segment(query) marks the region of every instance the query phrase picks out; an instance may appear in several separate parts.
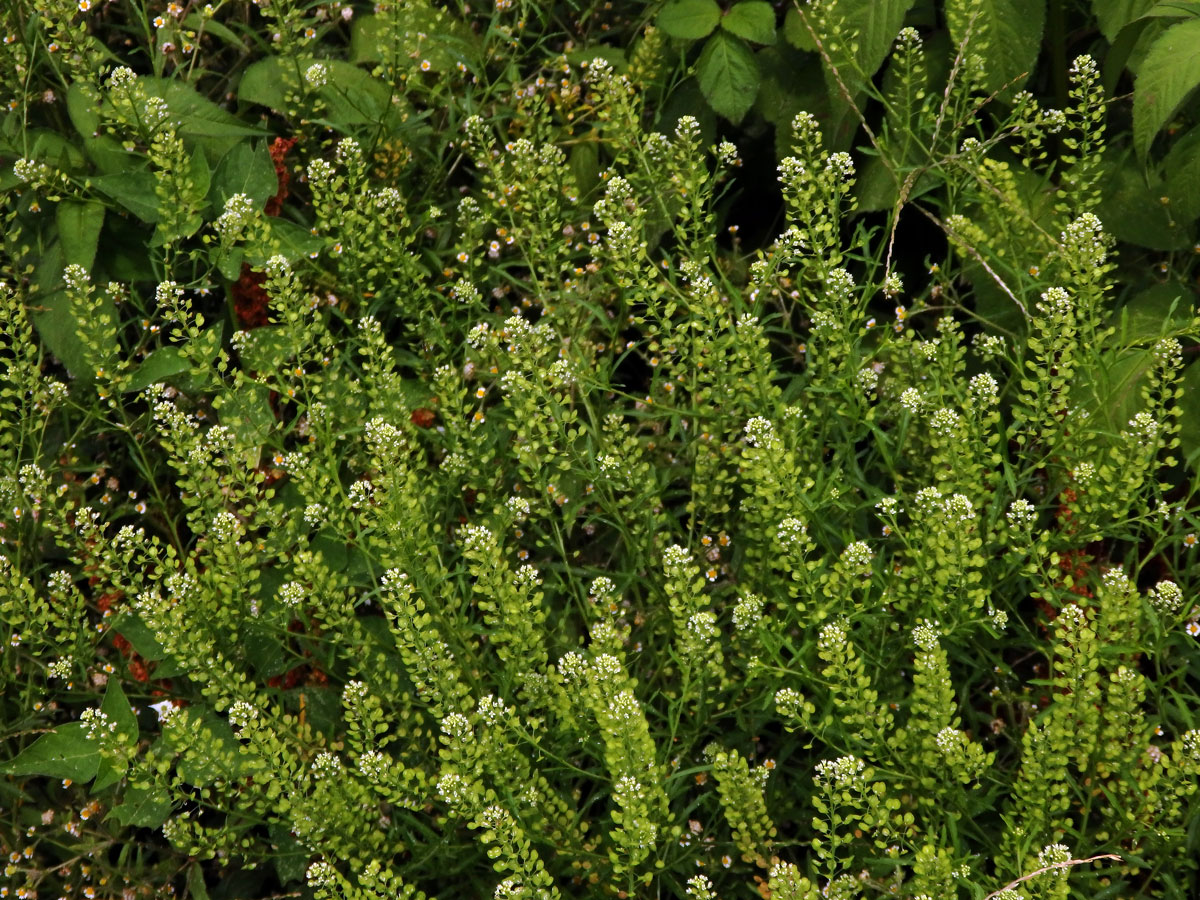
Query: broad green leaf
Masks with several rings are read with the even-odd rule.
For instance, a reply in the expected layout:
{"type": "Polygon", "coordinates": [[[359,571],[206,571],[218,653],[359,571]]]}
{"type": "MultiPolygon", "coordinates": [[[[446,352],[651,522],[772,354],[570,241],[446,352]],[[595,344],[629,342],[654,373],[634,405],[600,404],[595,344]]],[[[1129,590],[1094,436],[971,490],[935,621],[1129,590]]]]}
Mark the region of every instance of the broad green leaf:
{"type": "Polygon", "coordinates": [[[1164,162],[1167,195],[1170,200],[1170,214],[1176,220],[1186,224],[1200,217],[1200,127],[1194,128],[1181,138],[1175,141],[1164,162]]]}
{"type": "Polygon", "coordinates": [[[245,384],[238,391],[221,395],[219,409],[220,423],[234,432],[238,447],[252,447],[260,445],[264,442],[276,425],[276,420],[269,403],[269,388],[260,384],[245,384]]]}
{"type": "Polygon", "coordinates": [[[133,373],[124,390],[128,392],[140,391],[151,385],[162,382],[173,376],[189,371],[191,367],[178,348],[173,346],[166,346],[155,350],[147,356],[133,373]]]}
{"type": "Polygon", "coordinates": [[[696,75],[701,91],[716,112],[735,123],[739,122],[753,104],[760,85],[760,75],[754,55],[743,41],[724,32],[718,32],[708,40],[697,63],[696,75]]]}
{"type": "Polygon", "coordinates": [[[67,109],[69,117],[80,136],[86,139],[91,138],[97,135],[100,123],[98,98],[92,93],[90,89],[80,82],[74,82],[69,88],[67,94],[67,109]]]}
{"type": "MultiPolygon", "coordinates": [[[[122,741],[128,744],[136,743],[138,736],[138,726],[136,718],[118,679],[109,678],[100,709],[116,727],[116,731],[122,741]]],[[[117,782],[123,777],[127,768],[127,763],[119,765],[112,759],[101,757],[92,791],[96,793],[117,782]]]]}
{"type": "Polygon", "coordinates": [[[1183,396],[1177,401],[1182,411],[1179,435],[1187,461],[1194,469],[1200,467],[1200,362],[1195,362],[1186,366],[1182,374],[1179,386],[1183,391],[1183,396]]]}
{"type": "Polygon", "coordinates": [[[1156,134],[1172,120],[1200,83],[1200,19],[1195,19],[1172,26],[1155,41],[1139,69],[1135,83],[1133,106],[1133,143],[1138,156],[1144,159],[1156,134]]]}
{"type": "Polygon", "coordinates": [[[763,0],[743,0],[731,8],[720,20],[720,26],[725,30],[750,42],[767,45],[773,44],[776,38],[775,27],[775,13],[771,5],[763,0]]]}
{"type": "Polygon", "coordinates": [[[1118,312],[1113,315],[1112,324],[1119,326],[1118,337],[1120,344],[1146,343],[1155,341],[1167,331],[1186,326],[1190,319],[1190,310],[1195,307],[1196,295],[1187,285],[1167,283],[1153,286],[1131,297],[1118,312]]]}
{"type": "Polygon", "coordinates": [[[291,263],[320,250],[324,245],[324,240],[312,234],[310,230],[281,217],[271,217],[266,220],[269,225],[269,235],[264,243],[246,250],[246,258],[252,265],[261,266],[273,255],[282,255],[291,263]]]}
{"type": "MultiPolygon", "coordinates": [[[[853,36],[852,45],[857,46],[853,59],[861,78],[871,78],[879,69],[888,55],[904,22],[905,16],[916,0],[838,0],[831,9],[830,15],[840,18],[844,34],[853,36]]],[[[859,80],[844,77],[848,83],[859,80]]]]}
{"type": "Polygon", "coordinates": [[[178,133],[184,137],[234,138],[262,136],[267,133],[262,128],[252,127],[198,92],[191,85],[179,79],[157,79],[143,76],[139,81],[151,96],[158,96],[165,100],[174,121],[178,122],[178,133]]]}
{"type": "Polygon", "coordinates": [[[86,158],[73,141],[55,131],[39,128],[31,128],[27,133],[27,140],[29,148],[28,157],[45,163],[56,169],[69,172],[77,172],[86,168],[86,158]]]}
{"type": "Polygon", "coordinates": [[[88,738],[83,722],[73,722],[58,727],[53,731],[43,735],[9,762],[0,765],[0,773],[11,775],[37,775],[86,782],[95,777],[100,763],[99,749],[96,743],[88,738]]]}
{"type": "Polygon", "coordinates": [[[784,19],[783,31],[786,41],[798,49],[809,51],[815,51],[816,47],[811,34],[806,26],[799,10],[790,5],[784,19]]]}
{"type": "Polygon", "coordinates": [[[217,19],[197,12],[193,12],[184,17],[182,22],[185,27],[197,32],[197,43],[203,34],[209,34],[244,52],[245,44],[241,37],[217,19]]]}
{"type": "Polygon", "coordinates": [[[261,209],[267,200],[278,191],[278,177],[265,145],[244,141],[236,144],[220,159],[213,174],[210,196],[214,211],[218,214],[223,211],[226,201],[236,194],[244,194],[249,197],[255,206],[261,209]]]}
{"type": "MultiPolygon", "coordinates": [[[[338,125],[378,124],[386,117],[397,114],[402,115],[407,107],[393,105],[391,89],[387,85],[351,63],[335,59],[322,59],[322,64],[328,68],[328,82],[318,91],[326,106],[326,115],[329,122],[338,125]]],[[[270,56],[253,64],[246,69],[239,84],[238,96],[241,101],[262,105],[277,111],[286,111],[288,84],[302,82],[304,68],[314,60],[293,60],[270,56]]]]}
{"type": "Polygon", "coordinates": [[[142,787],[132,786],[125,791],[121,803],[112,809],[110,817],[122,825],[158,829],[169,816],[172,808],[171,797],[161,789],[151,785],[142,787]]]}
{"type": "Polygon", "coordinates": [[[1142,16],[1155,6],[1157,0],[1093,0],[1092,9],[1101,32],[1110,43],[1115,41],[1120,31],[1126,26],[1142,16]]]}
{"type": "MultiPolygon", "coordinates": [[[[228,779],[236,777],[244,771],[241,754],[241,745],[228,722],[208,708],[194,713],[200,724],[201,731],[211,732],[211,740],[206,741],[204,746],[212,751],[202,755],[190,755],[178,758],[177,769],[180,777],[189,784],[200,788],[220,779],[228,779]]],[[[159,742],[169,740],[169,735],[165,733],[159,742]]]]}
{"type": "Polygon", "coordinates": [[[128,171],[123,173],[92,178],[90,182],[94,188],[114,200],[142,221],[149,223],[157,223],[160,219],[158,199],[155,193],[156,180],[153,174],[143,171],[128,171]]]}
{"type": "Polygon", "coordinates": [[[1142,166],[1131,161],[1118,167],[1103,189],[1101,203],[1097,213],[1110,231],[1119,239],[1141,247],[1158,250],[1179,250],[1191,247],[1193,242],[1186,226],[1178,222],[1173,222],[1160,198],[1166,194],[1166,188],[1160,179],[1152,177],[1148,186],[1147,175],[1142,166]]]}
{"type": "Polygon", "coordinates": [[[957,47],[969,37],[968,53],[979,55],[984,61],[984,87],[991,92],[1007,87],[1009,94],[1019,89],[1032,69],[1040,49],[1046,13],[1046,0],[962,0],[947,0],[945,10],[951,37],[957,47]]]}
{"type": "Polygon", "coordinates": [[[129,642],[135,651],[146,661],[157,661],[165,658],[165,652],[155,638],[153,633],[136,614],[127,609],[121,612],[113,623],[112,628],[129,642]]]}
{"type": "Polygon", "coordinates": [[[657,25],[663,32],[672,37],[687,40],[696,40],[706,37],[714,31],[723,13],[715,0],[672,0],[663,7],[657,18],[657,25]]]}
{"type": "Polygon", "coordinates": [[[99,202],[64,200],[57,203],[56,220],[65,264],[78,264],[90,272],[94,263],[100,234],[105,219],[105,207],[99,202]]]}

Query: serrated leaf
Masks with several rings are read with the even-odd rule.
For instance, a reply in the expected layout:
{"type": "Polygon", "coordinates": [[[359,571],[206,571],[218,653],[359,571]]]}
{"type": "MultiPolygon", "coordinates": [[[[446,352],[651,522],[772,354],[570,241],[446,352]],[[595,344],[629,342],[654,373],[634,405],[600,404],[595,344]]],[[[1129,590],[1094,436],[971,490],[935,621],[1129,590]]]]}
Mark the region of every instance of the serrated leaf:
{"type": "Polygon", "coordinates": [[[947,0],[945,10],[951,37],[957,47],[969,36],[968,53],[979,54],[984,60],[984,89],[995,91],[1007,86],[1010,93],[1019,89],[1032,69],[1041,46],[1046,13],[1046,0],[947,0]]]}
{"type": "Polygon", "coordinates": [[[754,55],[743,41],[727,33],[718,32],[708,40],[697,64],[697,81],[705,97],[716,112],[735,123],[739,122],[753,104],[759,88],[761,79],[754,55]]]}
{"type": "Polygon", "coordinates": [[[1144,159],[1154,138],[1162,128],[1172,120],[1200,83],[1200,18],[1173,25],[1155,40],[1139,69],[1135,83],[1133,106],[1133,137],[1134,147],[1139,157],[1144,159]]]}
{"type": "MultiPolygon", "coordinates": [[[[904,22],[907,13],[916,0],[838,0],[831,14],[841,18],[843,32],[855,36],[852,45],[856,46],[854,62],[862,76],[870,78],[877,72],[888,55],[904,22]]],[[[860,79],[846,79],[852,81],[860,79]]]]}
{"type": "Polygon", "coordinates": [[[11,775],[37,775],[83,782],[89,781],[96,776],[100,761],[99,746],[87,737],[83,722],[73,722],[58,727],[52,732],[43,735],[10,761],[0,766],[0,773],[11,775]]]}
{"type": "Polygon", "coordinates": [[[764,0],[743,0],[731,8],[720,20],[720,27],[737,36],[754,43],[768,45],[773,44],[776,40],[774,8],[764,0]]]}
{"type": "Polygon", "coordinates": [[[713,0],[672,0],[663,7],[657,19],[657,25],[663,32],[672,37],[687,40],[697,40],[709,36],[717,26],[722,14],[719,5],[713,0]]]}

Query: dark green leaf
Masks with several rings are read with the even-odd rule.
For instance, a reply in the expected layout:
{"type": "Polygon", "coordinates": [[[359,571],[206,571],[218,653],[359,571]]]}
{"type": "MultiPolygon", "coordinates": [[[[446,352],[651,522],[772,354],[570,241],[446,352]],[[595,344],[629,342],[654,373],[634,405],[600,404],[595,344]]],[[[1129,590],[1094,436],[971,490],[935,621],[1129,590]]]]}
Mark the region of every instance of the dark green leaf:
{"type": "Polygon", "coordinates": [[[96,136],[99,128],[100,120],[98,109],[98,99],[87,86],[79,82],[74,82],[69,88],[67,94],[67,111],[72,123],[81,137],[88,139],[96,136]]]}
{"type": "Polygon", "coordinates": [[[82,782],[90,781],[96,775],[100,761],[98,745],[87,737],[83,722],[73,722],[58,727],[55,731],[43,735],[9,762],[0,766],[0,773],[11,775],[39,775],[82,782]]]}
{"type": "Polygon", "coordinates": [[[105,219],[105,207],[96,201],[83,201],[63,200],[56,205],[56,220],[65,264],[78,264],[90,272],[95,259],[100,233],[105,219]]]}
{"type": "Polygon", "coordinates": [[[1178,112],[1200,83],[1200,19],[1194,19],[1173,26],[1157,38],[1139,69],[1134,87],[1133,112],[1133,145],[1140,158],[1145,157],[1155,136],[1178,112]]]}
{"type": "Polygon", "coordinates": [[[697,64],[697,80],[704,95],[716,112],[734,122],[739,122],[753,104],[760,85],[760,75],[754,55],[742,40],[723,32],[718,32],[708,40],[697,64]]]}
{"type": "Polygon", "coordinates": [[[126,392],[140,391],[151,385],[162,382],[175,375],[181,374],[190,370],[190,364],[182,355],[177,347],[167,346],[155,350],[146,357],[134,372],[125,388],[126,392]]]}
{"type": "Polygon", "coordinates": [[[137,653],[146,661],[156,661],[165,658],[165,652],[148,627],[131,611],[125,610],[117,617],[112,626],[113,630],[126,639],[137,653]]]}
{"type": "Polygon", "coordinates": [[[1154,7],[1156,0],[1092,0],[1092,10],[1101,31],[1106,39],[1111,43],[1115,41],[1119,32],[1154,7]]]}
{"type": "Polygon", "coordinates": [[[156,180],[153,174],[143,171],[128,171],[120,174],[102,176],[90,179],[92,186],[124,207],[144,222],[156,223],[160,220],[158,201],[155,191],[156,180]]]}
{"type": "Polygon", "coordinates": [[[715,0],[672,0],[663,7],[657,18],[657,25],[663,32],[672,37],[687,40],[695,40],[703,38],[712,33],[721,17],[721,10],[715,0]]]}
{"type": "Polygon", "coordinates": [[[1192,246],[1192,240],[1188,230],[1184,225],[1171,219],[1167,208],[1159,199],[1167,193],[1161,179],[1153,178],[1147,186],[1147,174],[1141,165],[1131,162],[1118,166],[1103,191],[1100,208],[1097,212],[1106,227],[1119,239],[1146,248],[1160,250],[1180,250],[1192,246]]]}
{"type": "Polygon", "coordinates": [[[164,791],[154,786],[131,787],[124,793],[121,804],[112,809],[110,817],[122,825],[128,827],[133,826],[157,829],[166,821],[170,814],[172,807],[170,796],[164,791]]]}
{"type": "Polygon", "coordinates": [[[743,0],[731,8],[720,20],[721,27],[731,33],[754,43],[769,45],[774,43],[776,38],[775,27],[775,13],[771,5],[763,0],[743,0]]]}
{"type": "Polygon", "coordinates": [[[979,55],[985,60],[984,85],[986,90],[995,91],[1006,87],[1010,93],[1019,89],[1032,69],[1041,46],[1046,13],[1046,0],[953,0],[946,0],[946,18],[952,39],[957,47],[969,36],[967,52],[979,55]]]}
{"type": "Polygon", "coordinates": [[[219,214],[230,197],[238,193],[247,195],[257,208],[262,208],[266,201],[278,191],[278,177],[265,145],[244,141],[236,144],[220,159],[213,174],[210,195],[214,211],[219,214]]]}
{"type": "MultiPolygon", "coordinates": [[[[117,733],[123,742],[130,744],[136,743],[138,736],[138,723],[118,679],[110,677],[100,709],[116,727],[117,733]]],[[[123,777],[128,766],[127,763],[117,764],[113,759],[101,757],[92,791],[96,793],[117,782],[123,777]]]]}
{"type": "Polygon", "coordinates": [[[269,390],[264,384],[244,385],[239,391],[221,395],[219,409],[220,423],[230,429],[236,437],[238,446],[245,447],[261,445],[269,435],[275,426],[276,420],[268,402],[269,390]]]}

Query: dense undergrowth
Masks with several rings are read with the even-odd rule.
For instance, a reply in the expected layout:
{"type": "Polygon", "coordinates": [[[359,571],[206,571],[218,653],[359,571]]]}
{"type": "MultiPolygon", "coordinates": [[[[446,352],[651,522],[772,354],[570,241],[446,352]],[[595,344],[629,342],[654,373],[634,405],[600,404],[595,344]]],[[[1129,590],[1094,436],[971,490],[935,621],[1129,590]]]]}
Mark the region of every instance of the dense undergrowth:
{"type": "Polygon", "coordinates": [[[983,2],[668,3],[324,4],[17,1],[4,5],[0,398],[0,664],[2,897],[409,897],[1123,898],[1196,896],[1200,758],[1197,462],[1200,457],[1195,270],[1200,191],[1193,148],[1192,10],[1188,4],[983,2]]]}

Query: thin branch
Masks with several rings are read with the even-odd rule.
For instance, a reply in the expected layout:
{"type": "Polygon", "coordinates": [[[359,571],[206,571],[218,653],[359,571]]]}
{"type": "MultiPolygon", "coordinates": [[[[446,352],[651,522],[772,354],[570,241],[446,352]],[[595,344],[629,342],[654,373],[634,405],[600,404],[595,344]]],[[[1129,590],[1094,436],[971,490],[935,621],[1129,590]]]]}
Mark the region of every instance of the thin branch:
{"type": "Polygon", "coordinates": [[[914,204],[919,211],[945,232],[949,236],[957,237],[962,241],[962,245],[967,252],[988,274],[1008,297],[1014,302],[1024,315],[1026,319],[1030,318],[1027,308],[1017,297],[1000,276],[990,266],[978,251],[936,216],[918,204],[914,204]]]}
{"type": "Polygon", "coordinates": [[[1100,860],[1109,859],[1123,862],[1123,858],[1113,854],[1103,854],[1084,859],[1071,859],[1061,862],[1051,864],[1021,877],[1015,880],[996,891],[986,896],[983,900],[992,900],[1004,892],[1014,888],[1021,883],[1039,875],[1054,869],[1080,865],[1100,860]]]}

